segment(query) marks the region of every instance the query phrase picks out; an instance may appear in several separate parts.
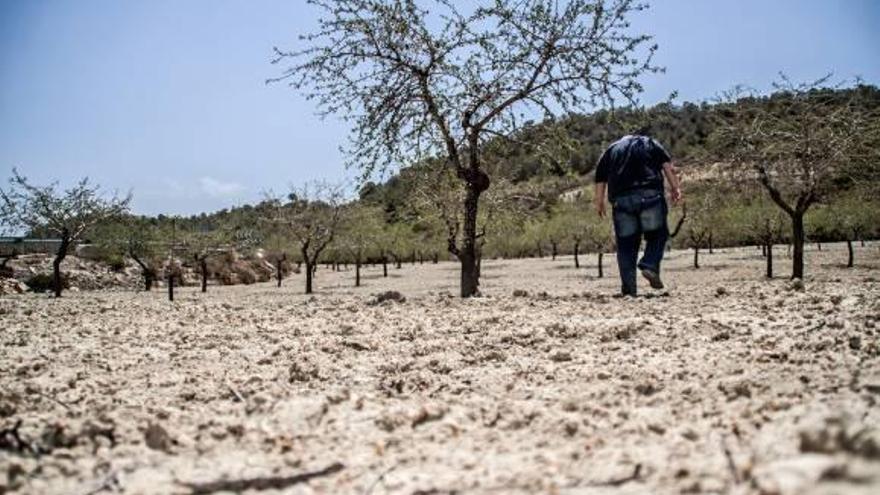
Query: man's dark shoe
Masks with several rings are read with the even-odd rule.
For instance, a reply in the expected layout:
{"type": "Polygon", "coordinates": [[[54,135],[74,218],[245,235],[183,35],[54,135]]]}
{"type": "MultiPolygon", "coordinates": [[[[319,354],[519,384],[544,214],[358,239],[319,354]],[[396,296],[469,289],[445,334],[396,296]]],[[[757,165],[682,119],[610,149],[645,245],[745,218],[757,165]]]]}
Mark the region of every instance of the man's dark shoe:
{"type": "Polygon", "coordinates": [[[659,273],[648,269],[642,269],[641,272],[645,279],[649,281],[651,288],[656,289],[663,289],[664,285],[660,277],[659,273]]]}

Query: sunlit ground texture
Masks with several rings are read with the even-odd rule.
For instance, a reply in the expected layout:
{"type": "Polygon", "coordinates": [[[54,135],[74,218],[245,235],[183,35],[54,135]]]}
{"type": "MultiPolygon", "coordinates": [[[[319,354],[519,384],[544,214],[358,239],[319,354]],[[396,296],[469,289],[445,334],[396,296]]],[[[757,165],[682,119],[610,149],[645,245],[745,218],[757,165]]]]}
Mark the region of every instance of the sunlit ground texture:
{"type": "Polygon", "coordinates": [[[0,493],[183,493],[263,487],[282,493],[877,493],[880,488],[880,269],[880,245],[856,246],[856,268],[845,269],[845,245],[810,246],[803,288],[783,277],[789,268],[784,246],[776,251],[778,279],[765,281],[760,249],[746,248],[702,254],[700,271],[691,268],[691,252],[670,252],[664,272],[669,292],[633,299],[611,297],[618,291],[614,256],[605,256],[606,278],[595,279],[595,256],[581,256],[582,268],[575,271],[572,258],[485,261],[481,298],[457,299],[457,264],[406,265],[383,280],[380,267],[367,267],[362,288],[353,288],[354,272],[318,269],[315,296],[303,296],[302,274],[286,279],[281,290],[270,285],[180,289],[173,304],[162,291],[70,292],[58,301],[40,294],[0,297],[0,480],[0,493]],[[372,304],[373,295],[389,290],[401,291],[407,301],[372,304]]]}

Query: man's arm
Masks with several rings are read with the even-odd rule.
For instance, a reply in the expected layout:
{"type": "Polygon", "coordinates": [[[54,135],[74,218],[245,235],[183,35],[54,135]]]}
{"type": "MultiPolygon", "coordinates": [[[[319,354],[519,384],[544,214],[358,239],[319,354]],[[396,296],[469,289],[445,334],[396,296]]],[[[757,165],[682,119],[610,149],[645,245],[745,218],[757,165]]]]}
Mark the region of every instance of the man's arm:
{"type": "Polygon", "coordinates": [[[662,145],[654,139],[649,140],[652,145],[651,152],[655,164],[661,164],[662,170],[670,186],[672,203],[677,204],[682,200],[682,194],[676,168],[670,155],[662,145]]]}
{"type": "Polygon", "coordinates": [[[668,161],[663,164],[663,172],[670,185],[671,197],[673,204],[677,204],[681,201],[683,197],[677,172],[673,162],[668,161]]]}
{"type": "Polygon", "coordinates": [[[606,215],[606,196],[607,182],[596,182],[594,192],[594,201],[597,213],[603,219],[606,215]]]}

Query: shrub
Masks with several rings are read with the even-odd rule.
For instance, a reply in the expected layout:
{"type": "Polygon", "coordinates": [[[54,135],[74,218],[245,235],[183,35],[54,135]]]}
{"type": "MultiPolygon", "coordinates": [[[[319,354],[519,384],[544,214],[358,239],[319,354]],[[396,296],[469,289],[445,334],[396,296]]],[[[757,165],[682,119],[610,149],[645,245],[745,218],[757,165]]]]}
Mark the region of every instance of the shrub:
{"type": "MultiPolygon", "coordinates": [[[[40,273],[34,275],[24,282],[33,292],[43,292],[52,291],[54,288],[54,283],[52,274],[44,273],[40,273]]],[[[67,289],[70,287],[68,277],[62,273],[61,280],[62,288],[67,289]]]]}
{"type": "Polygon", "coordinates": [[[123,271],[126,265],[125,261],[122,255],[114,254],[107,257],[106,261],[112,271],[117,272],[123,271]]]}

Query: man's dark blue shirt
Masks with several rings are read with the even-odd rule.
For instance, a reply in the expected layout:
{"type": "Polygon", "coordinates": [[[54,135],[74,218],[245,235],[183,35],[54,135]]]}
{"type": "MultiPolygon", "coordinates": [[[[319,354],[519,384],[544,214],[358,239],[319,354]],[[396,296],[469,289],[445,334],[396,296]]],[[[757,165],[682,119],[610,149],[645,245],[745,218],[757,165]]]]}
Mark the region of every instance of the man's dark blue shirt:
{"type": "Polygon", "coordinates": [[[600,158],[596,168],[595,179],[597,183],[604,182],[608,184],[608,199],[613,199],[627,192],[642,189],[664,190],[664,182],[662,170],[664,164],[671,161],[670,155],[657,141],[647,136],[627,135],[611,145],[600,158]]]}

